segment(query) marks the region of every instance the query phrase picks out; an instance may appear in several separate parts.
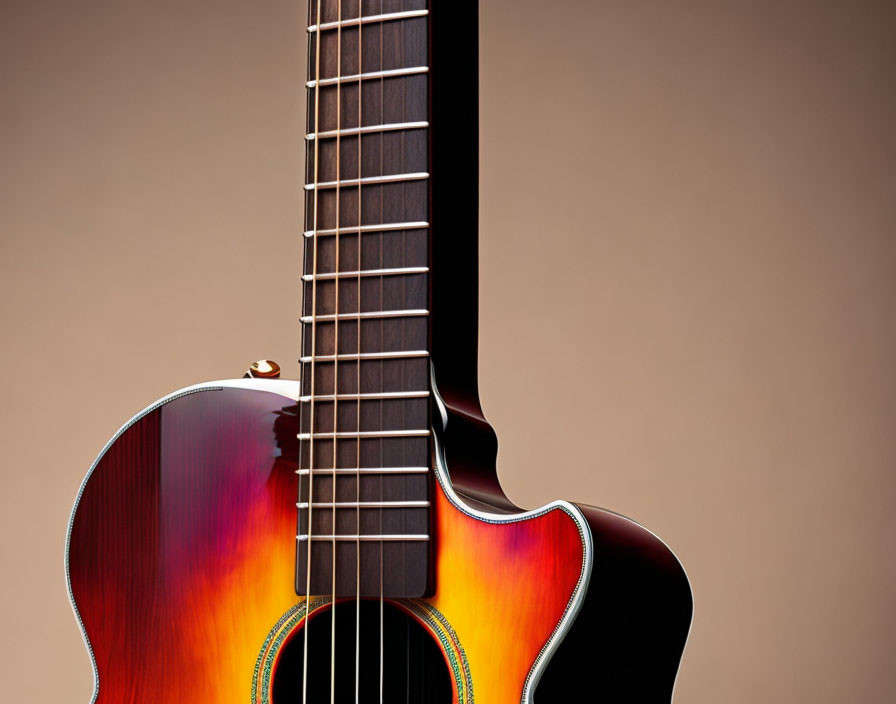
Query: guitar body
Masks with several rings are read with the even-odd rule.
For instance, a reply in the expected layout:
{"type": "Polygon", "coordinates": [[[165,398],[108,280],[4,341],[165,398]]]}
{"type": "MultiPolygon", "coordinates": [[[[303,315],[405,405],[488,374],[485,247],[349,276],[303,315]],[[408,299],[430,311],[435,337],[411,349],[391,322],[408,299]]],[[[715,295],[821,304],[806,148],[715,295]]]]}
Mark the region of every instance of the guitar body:
{"type": "MultiPolygon", "coordinates": [[[[84,483],[71,518],[66,562],[71,596],[93,659],[96,680],[94,700],[101,703],[286,702],[300,688],[303,670],[293,651],[302,645],[306,600],[293,589],[296,553],[296,461],[295,382],[252,379],[194,386],[165,398],[131,420],[104,449],[84,483]]],[[[452,443],[437,441],[433,494],[434,593],[421,599],[387,601],[406,623],[385,637],[384,660],[401,650],[412,624],[436,660],[418,667],[438,670],[437,691],[427,692],[423,683],[397,695],[414,702],[629,701],[669,701],[690,620],[690,590],[679,563],[659,540],[633,522],[601,510],[558,502],[533,512],[518,512],[499,492],[489,496],[495,473],[480,472],[478,484],[453,487],[444,452],[452,443]]],[[[483,422],[454,414],[440,399],[437,437],[470,443],[483,422]]],[[[316,628],[316,615],[331,611],[330,597],[310,598],[310,632],[327,635],[331,628],[316,628]]],[[[354,646],[335,663],[337,677],[354,681],[354,646]]],[[[361,686],[360,701],[379,701],[377,688],[361,686]]],[[[337,618],[354,627],[355,604],[348,604],[345,619],[337,606],[337,618]]],[[[362,669],[379,660],[379,652],[364,649],[362,669]]],[[[337,701],[355,701],[352,686],[337,701]]],[[[328,646],[322,656],[328,672],[331,653],[328,646]]]]}

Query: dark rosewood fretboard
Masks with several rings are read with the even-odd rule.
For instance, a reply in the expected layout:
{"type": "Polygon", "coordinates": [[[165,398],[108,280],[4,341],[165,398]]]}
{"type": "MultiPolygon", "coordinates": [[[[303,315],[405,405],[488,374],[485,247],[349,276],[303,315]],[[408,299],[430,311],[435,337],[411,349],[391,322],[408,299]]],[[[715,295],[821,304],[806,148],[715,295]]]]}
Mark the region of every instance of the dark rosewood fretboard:
{"type": "Polygon", "coordinates": [[[298,593],[403,597],[422,597],[430,588],[432,462],[430,368],[432,358],[433,248],[433,155],[437,148],[432,132],[433,36],[434,19],[425,0],[388,1],[311,0],[309,11],[309,56],[302,326],[299,518],[296,587],[298,593]]]}

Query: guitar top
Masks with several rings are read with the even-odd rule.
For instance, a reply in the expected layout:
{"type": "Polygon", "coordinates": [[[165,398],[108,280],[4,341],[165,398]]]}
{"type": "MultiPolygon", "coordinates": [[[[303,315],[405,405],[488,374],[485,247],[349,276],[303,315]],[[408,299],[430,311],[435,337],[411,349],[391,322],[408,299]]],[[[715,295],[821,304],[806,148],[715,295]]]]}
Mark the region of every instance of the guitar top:
{"type": "Polygon", "coordinates": [[[256,366],[247,378],[198,384],[157,401],[126,423],[101,453],[81,487],[71,519],[66,556],[70,594],[93,661],[96,702],[370,703],[669,702],[691,621],[692,601],[687,576],[672,552],[654,534],[618,513],[562,501],[524,512],[503,495],[495,472],[496,439],[480,408],[477,377],[478,251],[478,5],[469,0],[311,0],[309,6],[305,201],[299,382],[278,379],[274,367],[256,366]]]}

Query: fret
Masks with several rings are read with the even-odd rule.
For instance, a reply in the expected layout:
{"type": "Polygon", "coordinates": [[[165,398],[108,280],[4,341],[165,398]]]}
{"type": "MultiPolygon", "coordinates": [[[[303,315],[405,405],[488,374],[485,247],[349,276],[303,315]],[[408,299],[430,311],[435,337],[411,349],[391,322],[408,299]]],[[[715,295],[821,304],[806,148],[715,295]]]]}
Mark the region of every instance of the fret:
{"type": "MultiPolygon", "coordinates": [[[[412,180],[425,180],[429,177],[426,150],[427,130],[419,130],[369,135],[362,137],[345,137],[338,140],[322,140],[317,150],[320,169],[314,169],[315,158],[309,157],[306,167],[305,183],[309,186],[316,184],[332,183],[331,188],[353,189],[351,195],[357,203],[357,187],[362,186],[362,195],[371,193],[373,186],[392,183],[402,183],[412,180]],[[389,153],[389,157],[381,160],[380,156],[383,149],[389,153]],[[362,139],[362,153],[359,160],[359,139],[362,139]],[[337,174],[337,154],[340,163],[337,174]],[[359,174],[362,180],[358,181],[359,174]]],[[[304,190],[312,197],[314,190],[311,186],[304,190]]]]}
{"type": "MultiPolygon", "coordinates": [[[[311,115],[305,129],[305,135],[374,125],[411,122],[431,122],[428,109],[428,73],[402,76],[387,77],[377,80],[323,86],[318,90],[306,90],[311,115]],[[319,111],[313,113],[313,106],[315,95],[319,101],[319,111]],[[358,109],[359,101],[361,105],[360,115],[358,109]],[[397,96],[397,104],[392,97],[397,96]],[[341,107],[341,111],[337,113],[337,107],[341,107]]],[[[381,134],[410,134],[424,130],[412,130],[408,132],[386,132],[381,134]]]]}
{"type": "Polygon", "coordinates": [[[429,173],[425,172],[415,172],[417,173],[396,174],[392,174],[359,178],[338,180],[315,183],[309,183],[304,186],[305,191],[340,188],[347,188],[370,185],[375,185],[413,181],[425,180],[429,178],[429,173]]]}
{"type": "MultiPolygon", "coordinates": [[[[429,220],[428,203],[430,180],[417,180],[403,182],[368,184],[360,186],[303,190],[309,214],[316,205],[318,209],[316,227],[310,216],[305,229],[318,231],[339,228],[351,230],[359,225],[359,189],[360,193],[360,225],[387,222],[420,222],[429,220]]],[[[381,174],[413,173],[425,170],[396,159],[394,164],[384,165],[381,174]]],[[[331,175],[325,178],[318,177],[318,182],[336,180],[331,175]]]]}
{"type": "MultiPolygon", "coordinates": [[[[425,500],[429,499],[426,489],[431,469],[417,466],[408,467],[362,468],[359,474],[357,467],[339,468],[313,468],[314,500],[324,502],[333,500],[332,483],[335,475],[337,486],[336,501],[363,500],[425,500]],[[390,493],[380,492],[380,484],[390,489],[390,493]],[[364,490],[359,497],[357,490],[359,481],[364,490]]],[[[309,468],[305,467],[296,471],[305,489],[311,482],[309,468]]],[[[298,501],[308,501],[308,492],[304,490],[298,501]]]]}
{"type": "Polygon", "coordinates": [[[301,316],[300,321],[305,324],[309,324],[315,322],[324,322],[338,320],[377,319],[384,318],[428,316],[430,311],[422,309],[412,309],[408,310],[395,310],[375,311],[351,312],[313,316],[314,315],[301,316]]]}
{"type": "Polygon", "coordinates": [[[363,468],[351,468],[317,469],[311,470],[306,468],[297,470],[295,473],[301,476],[307,476],[311,474],[328,476],[337,475],[393,475],[416,474],[428,474],[431,470],[427,467],[393,467],[373,468],[365,467],[363,468]]]}
{"type": "MultiPolygon", "coordinates": [[[[370,534],[360,535],[323,535],[315,534],[310,536],[311,541],[359,541],[364,542],[368,541],[385,542],[409,542],[430,541],[430,536],[426,534],[392,534],[374,535],[370,534]]],[[[309,538],[308,534],[297,535],[297,539],[301,542],[306,542],[309,538]]]]}
{"type": "MultiPolygon", "coordinates": [[[[313,479],[307,473],[298,476],[302,486],[302,491],[296,499],[301,502],[306,502],[312,499],[316,502],[348,501],[403,500],[429,500],[428,487],[430,478],[427,473],[362,473],[359,477],[355,475],[355,466],[337,468],[337,474],[333,475],[333,469],[317,467],[313,468],[313,479]],[[313,482],[313,497],[308,490],[313,482]],[[333,487],[334,478],[336,490],[334,494],[333,487]],[[351,473],[341,471],[349,469],[351,473]]],[[[328,526],[316,527],[313,532],[327,532],[328,526]]],[[[415,516],[415,524],[422,516],[415,516]]],[[[412,532],[423,532],[413,528],[412,532]]],[[[387,532],[395,532],[390,527],[387,532]]],[[[422,466],[422,462],[413,466],[422,466]]],[[[306,471],[311,468],[301,467],[306,471]]]]}
{"type": "Polygon", "coordinates": [[[308,282],[304,282],[305,304],[303,314],[307,316],[313,314],[319,319],[326,315],[338,312],[353,313],[359,310],[363,313],[394,310],[422,310],[428,304],[426,276],[421,275],[401,277],[385,277],[378,279],[356,277],[321,280],[314,286],[308,282]],[[313,296],[316,296],[317,306],[313,307],[313,296]]]}
{"type": "Polygon", "coordinates": [[[429,356],[429,352],[425,350],[416,350],[414,351],[400,351],[380,352],[358,353],[351,353],[335,355],[325,355],[305,356],[301,357],[299,361],[303,363],[329,363],[341,361],[347,361],[370,360],[416,358],[429,356]]]}
{"type": "MultiPolygon", "coordinates": [[[[426,232],[390,233],[386,235],[362,235],[359,247],[357,235],[346,237],[340,243],[338,259],[334,240],[317,242],[317,270],[302,276],[302,286],[305,298],[302,314],[309,315],[313,312],[319,315],[336,312],[335,292],[338,286],[340,312],[383,310],[427,309],[428,302],[428,268],[423,266],[428,258],[426,232]],[[312,312],[311,296],[316,290],[318,307],[312,312]],[[360,273],[371,271],[371,275],[358,275],[360,263],[360,273]]],[[[412,349],[425,349],[427,342],[407,340],[412,349]]],[[[306,258],[310,259],[315,253],[310,242],[306,242],[306,258]]],[[[307,261],[307,269],[312,269],[311,261],[307,261]]],[[[347,326],[340,326],[340,336],[347,326]]],[[[352,351],[355,345],[343,351],[352,351]]]]}
{"type": "Polygon", "coordinates": [[[295,506],[301,510],[307,510],[309,506],[313,509],[360,509],[364,510],[369,509],[423,508],[430,507],[430,501],[355,501],[353,502],[337,502],[333,503],[323,502],[315,502],[310,504],[307,502],[297,502],[295,506]]]}
{"type": "MultiPolygon", "coordinates": [[[[312,443],[300,442],[300,460],[298,469],[330,470],[334,464],[337,468],[354,470],[359,464],[363,467],[376,467],[381,465],[387,467],[420,467],[428,465],[430,460],[429,437],[414,437],[357,438],[345,439],[316,439],[315,444],[315,466],[311,466],[309,450],[312,443]],[[361,458],[359,462],[357,455],[357,444],[360,444],[361,458]],[[332,451],[334,442],[337,446],[335,462],[332,451]],[[322,455],[327,449],[331,452],[322,455]]],[[[363,477],[373,480],[384,480],[395,479],[400,482],[404,482],[406,478],[393,476],[387,473],[386,477],[363,477]]],[[[384,498],[423,498],[414,496],[392,496],[387,493],[384,498]]],[[[392,488],[402,493],[411,489],[403,485],[392,488]]],[[[357,482],[353,476],[345,479],[354,488],[357,482]]],[[[315,492],[319,482],[315,478],[315,492]]],[[[418,477],[421,481],[425,481],[426,477],[418,477]]],[[[323,476],[322,481],[329,481],[323,476]]]]}
{"type": "MultiPolygon", "coordinates": [[[[375,319],[349,320],[323,322],[319,321],[316,326],[315,349],[311,347],[310,333],[305,335],[305,343],[301,351],[303,356],[339,354],[352,354],[358,351],[367,352],[410,350],[420,350],[428,348],[428,317],[399,317],[397,318],[375,319]],[[337,324],[339,328],[338,341],[335,335],[337,324]]],[[[376,364],[402,366],[403,360],[382,360],[376,364]]],[[[427,388],[429,383],[424,383],[417,388],[427,388]]],[[[426,357],[420,359],[425,365],[426,357]]],[[[361,365],[368,364],[362,360],[361,365]]],[[[382,389],[368,389],[373,391],[382,389]]]]}
{"type": "Polygon", "coordinates": [[[354,439],[377,438],[395,438],[418,437],[428,437],[431,431],[414,429],[410,430],[403,430],[356,431],[316,432],[313,433],[305,432],[297,434],[298,440],[329,439],[354,439]]]}
{"type": "MultiPolygon", "coordinates": [[[[406,18],[402,21],[379,23],[362,23],[343,28],[340,32],[328,31],[310,34],[309,41],[316,56],[318,41],[320,45],[320,65],[309,65],[309,79],[351,76],[373,72],[426,66],[429,59],[425,40],[427,20],[424,16],[406,18]]],[[[336,21],[354,18],[329,18],[336,21]]]]}
{"type": "Polygon", "coordinates": [[[401,267],[397,268],[390,268],[366,270],[345,271],[341,271],[318,274],[306,274],[301,277],[303,281],[308,282],[316,280],[320,281],[327,280],[393,276],[404,275],[425,274],[429,272],[429,267],[401,267]]]}
{"type": "Polygon", "coordinates": [[[337,130],[329,130],[318,133],[310,133],[306,134],[305,139],[311,141],[318,139],[326,139],[338,137],[344,137],[387,132],[420,129],[424,129],[429,127],[428,121],[415,121],[411,122],[392,123],[377,125],[370,125],[359,127],[345,128],[337,130]]]}
{"type": "Polygon", "coordinates": [[[313,238],[317,233],[317,236],[330,236],[348,234],[397,231],[426,229],[430,226],[428,222],[422,221],[414,221],[410,222],[389,223],[381,224],[366,224],[358,226],[346,226],[337,228],[333,228],[314,230],[308,230],[303,233],[306,238],[313,238]]]}
{"type": "Polygon", "coordinates": [[[352,27],[368,24],[424,17],[428,15],[428,10],[422,9],[388,13],[351,18],[340,21],[322,23],[319,25],[312,25],[307,28],[308,33],[312,34],[319,31],[326,31],[339,28],[352,27]]]}
{"type": "Polygon", "coordinates": [[[363,475],[359,480],[354,476],[337,475],[334,489],[334,477],[315,470],[313,484],[313,498],[307,491],[310,484],[308,476],[301,477],[306,489],[297,499],[298,527],[295,533],[306,536],[311,535],[316,541],[319,536],[346,535],[350,536],[361,535],[424,535],[429,533],[429,507],[418,504],[429,502],[427,475],[390,475],[382,476],[363,475]],[[392,507],[376,507],[371,504],[390,503],[392,507]],[[398,502],[414,502],[411,506],[399,507],[398,502]],[[348,510],[337,508],[343,504],[348,510]],[[312,509],[306,506],[313,502],[312,509]]]}
{"type": "Polygon", "coordinates": [[[394,78],[428,73],[430,67],[426,66],[418,66],[414,67],[391,69],[352,74],[353,75],[340,76],[310,80],[306,82],[306,88],[311,89],[320,86],[320,87],[380,79],[394,78]]]}
{"type": "Polygon", "coordinates": [[[391,392],[349,393],[331,394],[327,395],[301,396],[297,399],[299,403],[309,403],[313,401],[320,403],[325,402],[381,400],[400,400],[420,398],[426,398],[430,396],[430,390],[424,390],[422,391],[397,391],[391,392]]]}
{"type": "MultiPolygon", "coordinates": [[[[311,396],[312,369],[315,384],[314,395],[317,403],[323,403],[322,396],[335,394],[421,392],[429,386],[429,366],[427,358],[415,358],[406,360],[368,360],[357,362],[343,362],[338,366],[331,364],[312,365],[305,363],[302,369],[302,396],[311,396]]],[[[398,414],[391,427],[410,427],[414,419],[416,427],[424,427],[429,424],[426,415],[427,404],[415,398],[395,399],[395,405],[412,404],[416,406],[412,416],[398,414]]],[[[308,430],[306,423],[301,430],[308,430]]],[[[384,403],[385,399],[373,399],[384,403]]]]}
{"type": "MultiPolygon", "coordinates": [[[[398,399],[367,401],[348,401],[339,403],[316,400],[315,426],[313,436],[309,431],[310,418],[303,419],[299,439],[325,443],[332,450],[332,440],[340,444],[350,444],[360,440],[364,442],[376,440],[400,441],[410,439],[427,439],[429,431],[417,430],[429,422],[427,400],[424,396],[410,399],[398,399]],[[358,416],[359,410],[362,416],[359,427],[358,416]],[[364,405],[359,409],[359,403],[364,405]]],[[[355,466],[359,463],[356,458],[350,463],[355,466]]]]}

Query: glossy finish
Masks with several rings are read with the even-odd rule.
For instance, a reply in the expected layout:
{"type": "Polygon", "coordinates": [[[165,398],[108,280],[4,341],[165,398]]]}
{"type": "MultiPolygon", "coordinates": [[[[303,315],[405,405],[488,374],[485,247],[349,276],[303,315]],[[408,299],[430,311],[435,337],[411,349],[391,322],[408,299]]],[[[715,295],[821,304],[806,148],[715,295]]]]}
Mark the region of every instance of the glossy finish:
{"type": "Polygon", "coordinates": [[[295,465],[281,458],[276,437],[295,435],[295,424],[277,412],[287,403],[281,397],[257,391],[228,389],[185,394],[137,420],[106,450],[85,484],[72,520],[68,561],[71,590],[97,665],[100,702],[249,701],[248,681],[264,637],[282,613],[294,603],[295,465]]]}
{"type": "MultiPolygon", "coordinates": [[[[253,676],[266,638],[281,618],[304,600],[293,592],[296,465],[284,458],[294,451],[295,417],[283,411],[291,405],[286,397],[260,390],[212,387],[178,396],[140,417],[115,439],[98,461],[83,488],[72,519],[68,557],[71,592],[95,659],[99,702],[248,702],[253,697],[253,676]]],[[[457,506],[439,484],[435,491],[435,594],[423,602],[442,615],[456,636],[470,673],[472,690],[455,692],[456,700],[506,704],[519,701],[536,658],[564,615],[584,575],[585,545],[580,523],[566,510],[556,507],[534,517],[499,524],[471,516],[457,506]]],[[[278,380],[247,380],[243,383],[292,393],[296,385],[278,380]]]]}
{"type": "Polygon", "coordinates": [[[281,369],[277,363],[271,360],[258,360],[249,367],[247,374],[254,378],[279,378],[281,369]]]}
{"type": "MultiPolygon", "coordinates": [[[[315,307],[317,341],[303,336],[303,389],[287,381],[257,379],[206,386],[168,399],[137,418],[106,448],[85,484],[72,517],[67,563],[72,597],[95,660],[98,702],[245,704],[257,698],[267,665],[274,672],[280,647],[302,623],[304,598],[296,595],[296,522],[299,457],[296,399],[308,407],[313,378],[318,403],[382,401],[367,394],[400,394],[402,423],[386,428],[381,415],[364,427],[321,427],[303,419],[303,433],[434,429],[434,439],[402,438],[402,451],[363,467],[410,470],[405,488],[418,479],[414,494],[378,496],[378,500],[430,500],[431,551],[417,559],[416,589],[400,593],[428,596],[401,603],[441,645],[446,662],[456,663],[454,701],[502,704],[537,701],[669,702],[690,622],[692,603],[686,575],[670,550],[646,529],[608,511],[562,503],[524,514],[502,493],[495,469],[496,439],[479,406],[477,376],[478,261],[478,5],[474,0],[440,3],[405,0],[402,10],[429,5],[429,16],[389,23],[389,33],[406,23],[405,40],[381,42],[385,55],[371,55],[377,64],[393,65],[396,47],[427,48],[428,73],[388,79],[401,100],[380,101],[377,125],[398,121],[389,114],[400,106],[401,120],[429,124],[378,133],[369,141],[380,156],[355,174],[336,174],[334,152],[311,171],[318,182],[426,172],[431,178],[403,183],[353,186],[380,197],[352,199],[336,208],[335,187],[309,191],[305,243],[305,321],[315,307]],[[337,356],[409,352],[409,359],[355,359],[355,371],[336,376],[337,356]],[[336,304],[338,299],[379,317],[361,334],[361,317],[336,304]],[[372,273],[336,299],[336,283],[351,284],[340,272],[372,273]],[[361,288],[378,278],[389,282],[372,298],[361,288]],[[334,244],[344,237],[342,252],[358,256],[340,264],[334,244]],[[428,314],[383,318],[383,311],[424,311],[428,314]],[[309,369],[312,355],[333,356],[309,369]],[[419,472],[432,456],[435,475],[419,472]],[[325,320],[349,312],[352,320],[325,320]]],[[[314,115],[308,131],[353,127],[330,110],[314,115]]],[[[386,559],[391,574],[401,579],[412,572],[386,559]]],[[[321,21],[334,22],[334,1],[328,0],[321,21]]],[[[342,89],[329,84],[319,89],[330,101],[342,89]]],[[[294,695],[295,683],[284,683],[281,669],[276,686],[294,695]]],[[[346,116],[359,113],[347,89],[346,116]]],[[[418,57],[400,56],[416,67],[418,57]]],[[[367,691],[361,701],[379,701],[367,691]]]]}
{"type": "Polygon", "coordinates": [[[606,702],[670,702],[692,618],[692,600],[689,582],[681,564],[665,544],[651,532],[629,519],[612,512],[589,506],[579,506],[588,521],[594,541],[595,565],[584,604],[571,630],[560,644],[536,690],[536,702],[558,702],[581,701],[582,687],[587,687],[606,702]]]}

